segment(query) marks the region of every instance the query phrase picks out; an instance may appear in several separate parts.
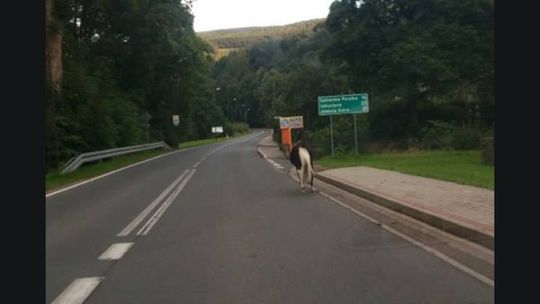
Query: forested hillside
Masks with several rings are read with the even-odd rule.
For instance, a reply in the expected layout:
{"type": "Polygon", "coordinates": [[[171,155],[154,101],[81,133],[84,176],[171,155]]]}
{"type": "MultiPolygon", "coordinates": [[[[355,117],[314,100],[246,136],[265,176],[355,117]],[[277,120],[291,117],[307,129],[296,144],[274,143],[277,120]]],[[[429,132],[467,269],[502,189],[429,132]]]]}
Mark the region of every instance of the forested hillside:
{"type": "MultiPolygon", "coordinates": [[[[155,141],[164,140],[174,147],[181,141],[210,137],[212,125],[223,125],[230,129],[233,122],[247,121],[252,127],[271,127],[275,122],[274,116],[303,115],[306,128],[314,143],[318,157],[329,153],[329,118],[317,115],[317,96],[356,93],[369,93],[370,113],[358,115],[360,150],[395,149],[471,149],[479,147],[481,137],[494,132],[494,0],[343,0],[332,3],[328,17],[280,27],[250,28],[194,33],[190,1],[150,0],[120,0],[86,1],[46,0],[47,33],[46,64],[47,77],[46,114],[46,156],[48,168],[54,168],[77,153],[155,141]],[[238,50],[214,61],[213,47],[238,50]],[[180,127],[172,124],[172,114],[180,114],[180,127]]],[[[352,115],[334,116],[335,143],[338,151],[351,151],[354,144],[352,115]]]]}
{"type": "Polygon", "coordinates": [[[218,48],[245,48],[257,43],[266,41],[267,40],[289,38],[295,36],[302,36],[311,35],[312,30],[315,26],[324,22],[324,19],[314,19],[312,20],[304,21],[282,26],[256,27],[252,27],[229,29],[201,32],[197,33],[201,38],[218,48]]]}
{"type": "MultiPolygon", "coordinates": [[[[216,99],[227,115],[240,117],[243,108],[249,108],[247,120],[253,126],[271,126],[275,116],[303,115],[306,128],[310,132],[319,156],[329,154],[329,117],[317,115],[317,96],[357,93],[369,93],[370,113],[358,115],[358,131],[361,151],[384,149],[437,149],[441,148],[464,149],[479,148],[481,138],[494,132],[494,3],[490,0],[384,0],[342,0],[333,2],[328,16],[322,25],[314,27],[311,35],[263,41],[221,59],[213,68],[213,76],[219,89],[216,99]]],[[[338,151],[351,151],[354,146],[353,115],[334,116],[334,135],[338,151]]]]}

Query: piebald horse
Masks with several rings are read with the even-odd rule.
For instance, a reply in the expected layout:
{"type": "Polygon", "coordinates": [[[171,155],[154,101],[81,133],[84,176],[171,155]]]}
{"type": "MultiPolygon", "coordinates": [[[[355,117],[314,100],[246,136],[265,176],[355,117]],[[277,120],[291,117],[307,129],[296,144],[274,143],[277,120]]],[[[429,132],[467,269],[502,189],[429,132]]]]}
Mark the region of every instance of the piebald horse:
{"type": "Polygon", "coordinates": [[[313,180],[314,177],[313,162],[310,151],[308,149],[302,141],[298,142],[292,147],[289,158],[291,162],[295,167],[299,177],[299,182],[301,191],[304,192],[304,177],[306,182],[310,184],[312,193],[314,191],[313,180]]]}

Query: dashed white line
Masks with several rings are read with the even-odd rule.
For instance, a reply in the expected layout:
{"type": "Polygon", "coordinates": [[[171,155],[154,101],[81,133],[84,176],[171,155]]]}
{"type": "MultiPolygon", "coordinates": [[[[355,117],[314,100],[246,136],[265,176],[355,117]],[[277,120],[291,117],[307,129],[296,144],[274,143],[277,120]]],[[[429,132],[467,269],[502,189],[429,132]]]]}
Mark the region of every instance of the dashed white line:
{"type": "Polygon", "coordinates": [[[185,178],[177,188],[167,199],[154,214],[137,233],[137,235],[146,235],[164,213],[169,206],[170,206],[172,202],[178,195],[183,189],[193,175],[196,171],[196,169],[192,169],[188,176],[185,178]]]}
{"type": "Polygon", "coordinates": [[[79,304],[83,303],[86,299],[97,286],[103,279],[103,277],[88,277],[86,278],[81,278],[75,279],[55,300],[50,304],[79,304]]]}
{"type": "Polygon", "coordinates": [[[186,169],[176,180],[153,201],[148,207],[144,210],[129,224],[117,235],[121,237],[129,235],[133,229],[135,229],[144,219],[162,200],[165,196],[169,194],[176,185],[181,181],[184,176],[188,173],[189,169],[186,169]]]}
{"type": "MultiPolygon", "coordinates": [[[[116,236],[126,236],[134,229],[177,184],[181,181],[177,188],[139,231],[137,235],[141,234],[146,235],[159,219],[189,181],[196,171],[196,169],[192,169],[188,176],[182,181],[184,176],[188,173],[187,169],[165,190],[138,216],[116,236]]],[[[77,278],[50,304],[82,304],[105,277],[87,277],[85,278],[77,278]]],[[[115,260],[119,259],[133,246],[133,242],[127,243],[116,243],[112,245],[97,258],[101,260],[115,260]]],[[[180,152],[186,150],[182,150],[165,154],[130,165],[107,173],[59,190],[45,195],[48,197],[79,186],[112,174],[129,168],[173,153],[180,152]]],[[[195,168],[205,159],[210,155],[226,147],[231,144],[227,144],[208,154],[193,166],[195,168]]],[[[275,163],[274,164],[282,168],[279,164],[275,163]]]]}
{"type": "Polygon", "coordinates": [[[135,243],[132,242],[128,243],[117,243],[113,244],[104,252],[97,258],[100,260],[117,260],[121,258],[132,246],[135,243]]]}

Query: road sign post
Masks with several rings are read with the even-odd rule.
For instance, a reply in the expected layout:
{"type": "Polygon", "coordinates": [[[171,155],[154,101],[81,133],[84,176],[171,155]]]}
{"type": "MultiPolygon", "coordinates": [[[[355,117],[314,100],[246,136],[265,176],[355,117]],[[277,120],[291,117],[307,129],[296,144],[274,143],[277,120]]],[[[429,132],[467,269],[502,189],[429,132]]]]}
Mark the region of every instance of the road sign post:
{"type": "Polygon", "coordinates": [[[172,117],[174,127],[172,128],[171,133],[169,136],[171,141],[170,145],[175,147],[175,149],[178,148],[179,144],[178,136],[179,134],[179,115],[177,114],[173,114],[172,117]]]}
{"type": "Polygon", "coordinates": [[[334,149],[333,134],[332,117],[332,115],[330,115],[330,129],[331,145],[331,149],[332,157],[334,157],[334,149]]]}
{"type": "Polygon", "coordinates": [[[332,115],[353,114],[355,137],[355,153],[358,154],[357,132],[356,121],[356,113],[368,113],[369,109],[368,94],[364,93],[360,94],[341,95],[333,96],[318,96],[318,111],[320,116],[326,115],[330,116],[330,131],[332,156],[334,156],[333,132],[332,119],[332,115]]]}
{"type": "Polygon", "coordinates": [[[357,127],[356,118],[356,114],[353,114],[354,124],[355,143],[355,155],[358,155],[358,149],[357,132],[357,127]]]}

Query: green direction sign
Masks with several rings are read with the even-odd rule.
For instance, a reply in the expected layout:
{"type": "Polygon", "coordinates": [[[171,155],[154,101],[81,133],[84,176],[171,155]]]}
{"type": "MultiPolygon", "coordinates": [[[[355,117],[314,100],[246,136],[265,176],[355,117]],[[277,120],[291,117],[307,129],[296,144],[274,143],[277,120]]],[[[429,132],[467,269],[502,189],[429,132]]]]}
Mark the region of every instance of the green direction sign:
{"type": "Polygon", "coordinates": [[[347,114],[366,113],[369,111],[368,94],[353,94],[349,95],[327,96],[318,96],[318,109],[319,115],[334,115],[347,114]]]}

